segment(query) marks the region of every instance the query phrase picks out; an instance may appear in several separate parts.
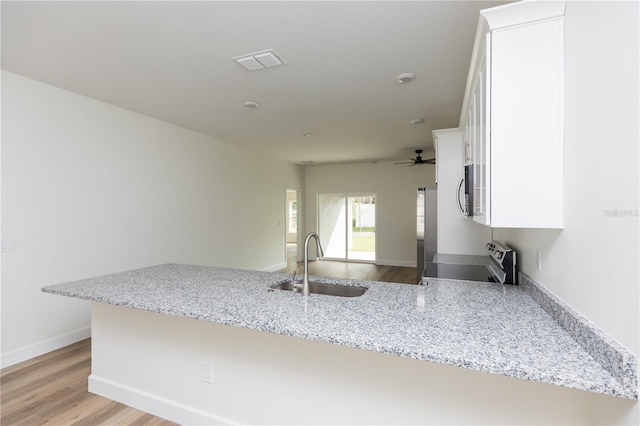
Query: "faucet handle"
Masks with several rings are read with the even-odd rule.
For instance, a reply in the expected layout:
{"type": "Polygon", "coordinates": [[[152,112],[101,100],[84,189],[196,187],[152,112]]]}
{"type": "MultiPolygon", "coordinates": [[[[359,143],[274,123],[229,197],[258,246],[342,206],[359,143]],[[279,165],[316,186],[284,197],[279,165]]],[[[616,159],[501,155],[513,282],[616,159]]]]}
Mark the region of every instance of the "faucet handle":
{"type": "Polygon", "coordinates": [[[297,275],[295,270],[292,275],[291,282],[293,284],[303,283],[301,278],[297,283],[296,281],[297,275]]]}

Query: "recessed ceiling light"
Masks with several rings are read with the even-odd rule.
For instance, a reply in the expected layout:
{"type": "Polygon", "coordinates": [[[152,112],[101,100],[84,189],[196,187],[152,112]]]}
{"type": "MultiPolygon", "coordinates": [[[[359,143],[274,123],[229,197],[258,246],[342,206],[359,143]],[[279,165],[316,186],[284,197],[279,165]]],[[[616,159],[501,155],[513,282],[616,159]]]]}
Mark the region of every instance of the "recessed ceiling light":
{"type": "Polygon", "coordinates": [[[396,78],[396,81],[399,83],[406,83],[410,82],[414,80],[416,76],[412,73],[401,73],[403,74],[399,74],[396,78]]]}
{"type": "Polygon", "coordinates": [[[425,122],[425,119],[423,118],[415,118],[410,121],[410,123],[415,125],[417,124],[421,124],[425,122]]]}
{"type": "Polygon", "coordinates": [[[306,138],[310,138],[312,135],[312,133],[308,132],[304,132],[306,133],[302,133],[302,136],[306,138]]]}
{"type": "Polygon", "coordinates": [[[245,107],[254,109],[259,107],[260,105],[258,102],[254,101],[244,101],[243,104],[245,107]]]}

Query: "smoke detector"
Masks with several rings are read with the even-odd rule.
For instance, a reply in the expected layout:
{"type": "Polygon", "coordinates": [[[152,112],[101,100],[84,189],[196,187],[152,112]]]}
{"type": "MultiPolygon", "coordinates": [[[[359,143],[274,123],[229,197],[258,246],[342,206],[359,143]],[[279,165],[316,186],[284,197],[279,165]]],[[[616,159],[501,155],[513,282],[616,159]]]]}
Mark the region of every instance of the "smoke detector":
{"type": "Polygon", "coordinates": [[[279,54],[272,49],[260,51],[231,58],[246,69],[250,71],[273,67],[285,64],[285,62],[279,54]]]}

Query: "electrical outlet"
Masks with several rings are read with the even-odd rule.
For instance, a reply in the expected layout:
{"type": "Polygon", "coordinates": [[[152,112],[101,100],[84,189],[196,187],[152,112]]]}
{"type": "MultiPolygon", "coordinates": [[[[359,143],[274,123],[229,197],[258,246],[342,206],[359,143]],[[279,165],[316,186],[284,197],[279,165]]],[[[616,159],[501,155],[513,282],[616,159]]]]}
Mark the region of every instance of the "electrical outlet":
{"type": "Polygon", "coordinates": [[[539,249],[536,249],[536,259],[537,269],[540,270],[542,269],[541,258],[541,253],[539,249]]]}
{"type": "Polygon", "coordinates": [[[212,364],[208,362],[204,362],[202,363],[201,374],[201,378],[202,382],[209,384],[212,384],[213,380],[213,373],[212,364]]]}
{"type": "Polygon", "coordinates": [[[11,251],[15,251],[16,249],[16,240],[1,240],[1,250],[2,252],[11,251]]]}

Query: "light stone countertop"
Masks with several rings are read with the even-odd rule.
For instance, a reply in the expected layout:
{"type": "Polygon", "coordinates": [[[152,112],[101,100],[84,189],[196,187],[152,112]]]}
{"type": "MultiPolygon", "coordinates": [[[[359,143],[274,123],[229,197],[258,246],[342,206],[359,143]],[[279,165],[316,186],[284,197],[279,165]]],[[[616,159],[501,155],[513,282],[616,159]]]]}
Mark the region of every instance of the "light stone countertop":
{"type": "Polygon", "coordinates": [[[618,381],[595,360],[519,286],[451,280],[433,280],[426,286],[315,277],[322,282],[370,287],[364,296],[349,298],[313,294],[306,298],[288,291],[270,290],[270,286],[290,280],[289,274],[174,264],[165,264],[126,272],[44,287],[44,292],[104,303],[285,335],[357,348],[600,393],[637,399],[637,388],[631,389],[618,381]]]}

